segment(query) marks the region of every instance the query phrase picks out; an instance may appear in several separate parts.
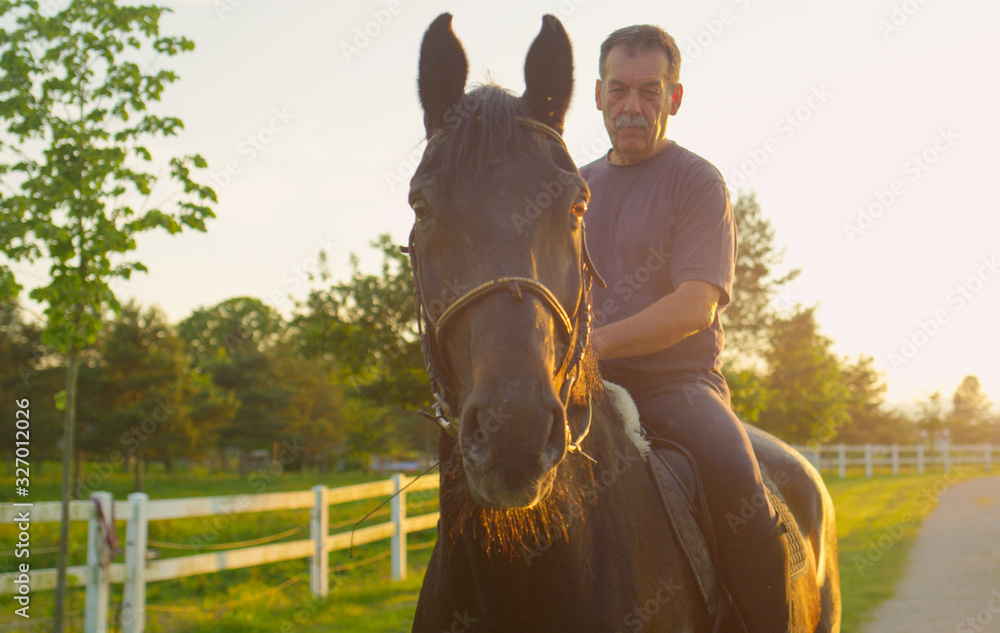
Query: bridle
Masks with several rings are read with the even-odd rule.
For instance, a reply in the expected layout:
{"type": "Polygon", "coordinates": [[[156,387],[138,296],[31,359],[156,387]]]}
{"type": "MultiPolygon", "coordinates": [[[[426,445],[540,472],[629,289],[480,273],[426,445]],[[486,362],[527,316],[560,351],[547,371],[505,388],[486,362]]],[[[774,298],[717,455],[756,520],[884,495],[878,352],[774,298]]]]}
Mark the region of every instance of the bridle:
{"type": "MultiPolygon", "coordinates": [[[[456,415],[458,395],[446,377],[447,368],[441,357],[440,343],[445,326],[460,312],[485,296],[498,291],[509,290],[513,299],[522,300],[524,291],[538,296],[554,315],[564,330],[568,341],[567,352],[555,375],[564,377],[560,394],[560,401],[564,409],[568,406],[572,386],[579,377],[581,361],[590,338],[592,315],[587,297],[594,281],[603,288],[607,286],[594,267],[587,246],[583,224],[581,222],[581,291],[572,314],[568,313],[556,297],[544,284],[533,278],[518,276],[500,276],[477,286],[461,295],[445,308],[435,320],[426,304],[420,257],[414,243],[414,230],[410,232],[409,245],[400,250],[409,254],[414,280],[414,294],[421,348],[434,400],[433,413],[423,410],[417,411],[424,417],[435,422],[452,437],[459,436],[456,415]]],[[[534,119],[517,117],[518,126],[529,128],[557,142],[566,150],[565,142],[558,131],[534,119]]],[[[569,451],[583,454],[580,444],[589,431],[593,405],[588,398],[586,418],[583,426],[575,435],[570,428],[569,451]]],[[[428,141],[429,147],[437,136],[436,132],[428,141]]],[[[565,425],[569,428],[569,417],[565,416],[565,425]]]]}

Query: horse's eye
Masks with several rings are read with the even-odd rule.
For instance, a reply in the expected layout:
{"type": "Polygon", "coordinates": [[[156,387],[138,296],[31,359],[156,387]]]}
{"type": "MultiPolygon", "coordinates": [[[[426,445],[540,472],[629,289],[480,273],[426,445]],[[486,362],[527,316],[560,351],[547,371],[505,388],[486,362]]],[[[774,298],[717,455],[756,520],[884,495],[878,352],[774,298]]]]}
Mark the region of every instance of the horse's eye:
{"type": "Polygon", "coordinates": [[[574,205],[572,209],[573,215],[578,219],[582,220],[583,217],[587,209],[587,200],[578,200],[574,205]]]}
{"type": "Polygon", "coordinates": [[[430,214],[430,208],[426,201],[421,199],[416,199],[411,205],[418,222],[427,218],[430,214]]]}

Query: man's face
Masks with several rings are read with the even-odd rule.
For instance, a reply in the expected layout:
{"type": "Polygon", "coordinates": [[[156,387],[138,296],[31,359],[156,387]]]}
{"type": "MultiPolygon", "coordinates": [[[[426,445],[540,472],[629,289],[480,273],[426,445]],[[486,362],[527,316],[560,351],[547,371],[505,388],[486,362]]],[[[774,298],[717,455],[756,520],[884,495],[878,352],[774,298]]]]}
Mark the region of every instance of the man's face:
{"type": "Polygon", "coordinates": [[[658,48],[642,49],[629,57],[624,46],[618,45],[611,49],[606,59],[604,80],[597,80],[596,91],[597,108],[603,112],[604,121],[613,147],[612,162],[622,164],[635,163],[651,157],[665,146],[668,117],[677,113],[684,92],[680,83],[670,86],[667,81],[669,65],[666,53],[658,48]]]}

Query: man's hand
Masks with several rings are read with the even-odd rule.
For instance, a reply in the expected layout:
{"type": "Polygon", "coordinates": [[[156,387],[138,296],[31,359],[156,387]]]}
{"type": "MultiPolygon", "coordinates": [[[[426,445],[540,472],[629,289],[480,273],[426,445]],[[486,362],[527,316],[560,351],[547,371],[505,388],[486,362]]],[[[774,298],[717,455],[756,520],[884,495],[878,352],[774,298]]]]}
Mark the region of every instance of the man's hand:
{"type": "Polygon", "coordinates": [[[702,280],[690,280],[681,283],[673,292],[641,311],[629,317],[596,329],[593,333],[593,341],[599,359],[603,360],[649,354],[665,349],[691,335],[708,327],[713,323],[722,291],[718,286],[702,280]]]}

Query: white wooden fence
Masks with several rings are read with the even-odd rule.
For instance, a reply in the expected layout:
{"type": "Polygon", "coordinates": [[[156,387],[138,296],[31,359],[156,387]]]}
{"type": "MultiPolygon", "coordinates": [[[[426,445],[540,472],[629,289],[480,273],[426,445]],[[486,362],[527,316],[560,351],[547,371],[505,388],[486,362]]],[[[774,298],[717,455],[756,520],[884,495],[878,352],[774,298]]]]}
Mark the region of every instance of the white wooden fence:
{"type": "Polygon", "coordinates": [[[924,445],[848,445],[839,445],[797,446],[798,450],[810,460],[821,472],[836,470],[841,478],[845,478],[848,468],[864,468],[865,476],[871,478],[876,468],[891,468],[892,474],[898,475],[903,466],[923,475],[929,468],[938,468],[948,474],[955,465],[980,464],[989,472],[998,447],[989,445],[942,445],[932,449],[924,445]]]}
{"type": "MultiPolygon", "coordinates": [[[[110,492],[97,492],[90,500],[71,502],[70,519],[88,522],[87,564],[68,568],[68,586],[86,586],[85,633],[105,633],[108,627],[110,583],[124,584],[121,626],[123,633],[139,633],[145,630],[145,583],[309,557],[311,593],[319,598],[328,594],[329,585],[329,553],[351,547],[351,531],[329,534],[329,506],[395,494],[390,504],[391,520],[354,531],[354,546],[390,538],[392,579],[399,580],[406,576],[406,534],[437,527],[438,512],[406,517],[406,493],[436,489],[439,477],[430,476],[415,480],[398,474],[387,480],[331,489],[321,485],[307,491],[161,500],[150,500],[145,493],[132,493],[126,501],[114,501],[110,492]],[[310,538],[164,559],[150,559],[147,544],[148,524],[152,521],[187,518],[229,516],[237,514],[311,508],[310,538]],[[124,563],[115,563],[109,537],[114,529],[113,516],[127,521],[124,563]]],[[[996,448],[989,445],[954,445],[931,450],[921,445],[865,445],[799,446],[799,450],[821,470],[836,470],[844,478],[849,468],[864,468],[867,477],[873,476],[875,468],[891,467],[892,473],[898,475],[902,467],[914,467],[918,474],[939,466],[946,474],[956,464],[981,464],[989,471],[996,448]]],[[[28,508],[31,524],[60,521],[60,502],[43,502],[28,508]]],[[[56,569],[29,571],[31,593],[55,588],[56,569]]],[[[23,581],[17,572],[0,575],[0,595],[15,594],[23,581]]],[[[7,505],[0,507],[0,523],[18,523],[18,514],[26,508],[7,505]]]]}
{"type": "MultiPolygon", "coordinates": [[[[87,560],[85,565],[70,567],[67,574],[69,587],[86,586],[85,633],[105,633],[108,628],[110,583],[124,584],[121,626],[123,633],[139,633],[145,630],[145,589],[146,583],[300,558],[310,558],[310,585],[313,596],[326,596],[329,588],[329,553],[351,547],[351,530],[329,534],[329,506],[399,493],[390,501],[391,513],[390,521],[358,529],[353,533],[353,545],[360,545],[390,538],[392,579],[399,580],[406,576],[406,534],[437,527],[438,512],[406,517],[406,493],[438,488],[438,476],[428,476],[411,483],[412,479],[397,473],[391,479],[333,489],[319,485],[308,491],[161,500],[150,500],[145,493],[131,493],[126,501],[114,501],[110,492],[97,492],[87,501],[73,501],[70,507],[71,521],[88,521],[87,560]],[[149,521],[218,516],[311,508],[310,538],[306,539],[156,560],[149,557],[147,538],[149,521]],[[115,529],[113,516],[127,521],[124,563],[115,563],[111,543],[115,529]]],[[[29,507],[0,506],[0,523],[18,523],[18,514],[28,510],[31,524],[60,521],[60,502],[42,502],[29,507]]],[[[28,573],[31,593],[54,589],[56,580],[56,569],[32,570],[28,573]]],[[[15,594],[24,583],[16,572],[0,575],[0,595],[15,594]]]]}

